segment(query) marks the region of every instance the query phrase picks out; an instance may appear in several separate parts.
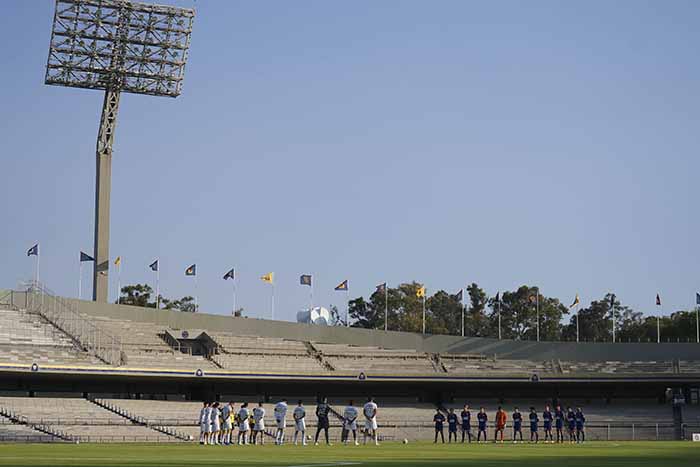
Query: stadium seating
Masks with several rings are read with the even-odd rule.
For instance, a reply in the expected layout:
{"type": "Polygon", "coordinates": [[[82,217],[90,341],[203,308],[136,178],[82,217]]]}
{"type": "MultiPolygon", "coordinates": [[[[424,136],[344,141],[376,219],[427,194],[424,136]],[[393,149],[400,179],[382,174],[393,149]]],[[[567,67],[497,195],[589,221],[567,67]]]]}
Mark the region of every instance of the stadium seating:
{"type": "Polygon", "coordinates": [[[251,336],[238,336],[227,333],[212,333],[211,337],[219,344],[219,354],[211,358],[223,368],[245,372],[278,373],[316,373],[328,371],[317,360],[311,356],[304,342],[273,338],[266,338],[251,336]]]}
{"type": "Polygon", "coordinates": [[[582,374],[593,373],[616,374],[669,374],[674,372],[673,367],[673,362],[669,361],[662,361],[658,362],[654,361],[629,361],[625,362],[617,361],[606,361],[602,362],[561,362],[562,372],[565,374],[582,374]]]}
{"type": "Polygon", "coordinates": [[[115,319],[103,317],[91,317],[92,321],[99,327],[120,339],[122,343],[122,366],[141,368],[175,369],[196,371],[197,369],[216,368],[216,366],[206,359],[200,356],[193,356],[172,349],[160,336],[166,327],[150,323],[115,319]]]}
{"type": "Polygon", "coordinates": [[[314,343],[314,345],[328,362],[338,371],[344,371],[374,373],[394,373],[398,372],[412,374],[433,374],[438,371],[426,353],[409,350],[392,350],[375,347],[354,346],[343,344],[314,343]]]}
{"type": "Polygon", "coordinates": [[[441,354],[440,359],[447,372],[456,376],[479,375],[522,376],[529,376],[536,374],[556,373],[555,365],[551,362],[535,362],[524,360],[488,359],[472,355],[450,354],[441,354]]]}

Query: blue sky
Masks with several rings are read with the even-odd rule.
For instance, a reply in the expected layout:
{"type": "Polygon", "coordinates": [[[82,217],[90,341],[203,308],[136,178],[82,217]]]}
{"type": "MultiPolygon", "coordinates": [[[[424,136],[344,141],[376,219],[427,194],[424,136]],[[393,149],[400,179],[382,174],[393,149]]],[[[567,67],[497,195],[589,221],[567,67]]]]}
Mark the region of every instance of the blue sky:
{"type": "MultiPolygon", "coordinates": [[[[691,1],[481,2],[446,1],[322,2],[180,0],[173,3],[198,9],[182,97],[176,99],[123,95],[113,161],[111,254],[124,257],[122,283],[154,282],[148,263],[161,258],[161,291],[172,298],[194,293],[194,282],[183,273],[192,262],[198,265],[198,295],[203,312],[230,313],[231,285],[220,278],[232,266],[238,271],[239,303],[250,317],[269,316],[269,288],[258,276],[275,271],[277,316],[289,320],[308,302],[308,290],[297,283],[300,273],[314,273],[316,303],[343,305],[344,294],[332,291],[337,282],[349,278],[352,296],[369,294],[378,282],[424,281],[430,294],[439,288],[454,291],[474,280],[492,294],[524,284],[539,285],[543,293],[570,302],[578,292],[584,304],[614,290],[622,301],[647,314],[655,313],[654,296],[661,292],[664,313],[692,306],[695,292],[700,290],[700,258],[697,178],[700,174],[700,66],[697,58],[699,3],[691,1]]],[[[44,86],[43,81],[54,4],[50,1],[5,0],[0,37],[1,180],[0,287],[11,287],[33,274],[33,261],[24,254],[36,240],[42,245],[42,279],[59,294],[77,295],[79,250],[93,251],[94,147],[103,94],[94,91],[44,86]]],[[[116,274],[112,271],[111,297],[116,293],[116,274]]],[[[83,291],[91,287],[86,267],[83,291]]]]}

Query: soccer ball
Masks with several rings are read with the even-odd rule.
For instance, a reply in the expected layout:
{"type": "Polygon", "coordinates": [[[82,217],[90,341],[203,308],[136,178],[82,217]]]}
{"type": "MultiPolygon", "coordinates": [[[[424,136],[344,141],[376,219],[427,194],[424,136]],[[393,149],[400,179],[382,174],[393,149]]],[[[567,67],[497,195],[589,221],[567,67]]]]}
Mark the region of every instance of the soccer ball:
{"type": "Polygon", "coordinates": [[[408,439],[404,438],[403,440],[403,444],[408,444],[408,439]]]}

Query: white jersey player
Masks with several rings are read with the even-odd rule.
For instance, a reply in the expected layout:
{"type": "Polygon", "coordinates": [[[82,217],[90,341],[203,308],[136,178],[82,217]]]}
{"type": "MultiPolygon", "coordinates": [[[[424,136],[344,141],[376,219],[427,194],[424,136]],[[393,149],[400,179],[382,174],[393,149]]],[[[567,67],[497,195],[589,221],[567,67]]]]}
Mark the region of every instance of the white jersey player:
{"type": "Polygon", "coordinates": [[[233,410],[233,406],[231,402],[227,403],[229,404],[224,404],[221,410],[222,425],[221,426],[221,443],[225,445],[229,445],[232,428],[231,421],[231,415],[233,410]]]}
{"type": "Polygon", "coordinates": [[[274,414],[277,428],[276,433],[275,440],[275,444],[280,445],[284,443],[284,431],[286,427],[286,416],[288,408],[287,401],[288,400],[284,399],[277,403],[274,408],[274,414]]]}
{"type": "Polygon", "coordinates": [[[211,444],[212,438],[212,429],[213,427],[211,423],[212,404],[208,404],[204,414],[205,434],[205,444],[211,444]]]}
{"type": "Polygon", "coordinates": [[[247,444],[247,433],[249,430],[249,418],[248,403],[246,402],[242,404],[241,408],[238,413],[239,421],[238,445],[244,444],[247,444]]]}
{"type": "Polygon", "coordinates": [[[301,433],[302,439],[302,445],[306,447],[305,422],[305,417],[306,413],[301,400],[298,400],[298,406],[293,410],[293,415],[295,422],[294,445],[298,444],[297,443],[297,439],[300,432],[301,433]]]}
{"type": "Polygon", "coordinates": [[[219,444],[219,438],[218,438],[220,431],[220,416],[219,403],[215,402],[212,407],[211,412],[211,419],[210,417],[212,427],[211,432],[212,430],[210,443],[215,445],[219,444]]]}
{"type": "Polygon", "coordinates": [[[266,412],[263,406],[262,400],[253,410],[254,425],[253,428],[253,444],[256,444],[256,440],[259,434],[260,440],[260,444],[263,445],[264,443],[264,432],[265,428],[264,417],[266,412]]]}
{"type": "Polygon", "coordinates": [[[207,409],[209,405],[208,403],[204,402],[201,410],[200,411],[199,419],[200,427],[200,435],[199,444],[205,444],[208,422],[207,413],[207,409]]]}
{"type": "Polygon", "coordinates": [[[378,445],[377,428],[378,428],[377,419],[378,408],[372,397],[369,397],[367,402],[364,406],[363,410],[363,414],[365,418],[365,426],[364,443],[366,444],[368,434],[371,432],[371,435],[376,445],[378,445]]]}
{"type": "Polygon", "coordinates": [[[344,420],[343,429],[343,438],[342,440],[346,445],[349,440],[349,433],[352,432],[354,443],[356,445],[358,445],[357,436],[357,419],[359,415],[358,409],[353,405],[353,401],[351,399],[348,405],[345,409],[343,415],[344,420]]]}

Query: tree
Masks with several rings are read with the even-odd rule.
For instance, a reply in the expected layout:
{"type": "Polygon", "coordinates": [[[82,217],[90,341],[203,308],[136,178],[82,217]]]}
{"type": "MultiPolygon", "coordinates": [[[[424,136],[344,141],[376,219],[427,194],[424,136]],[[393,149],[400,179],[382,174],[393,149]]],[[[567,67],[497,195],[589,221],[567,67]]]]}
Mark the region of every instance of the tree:
{"type": "Polygon", "coordinates": [[[184,312],[197,312],[197,307],[193,297],[189,296],[185,296],[177,300],[171,300],[166,298],[162,298],[161,302],[164,308],[168,310],[178,310],[184,312]]]}
{"type": "Polygon", "coordinates": [[[471,283],[467,288],[467,292],[469,297],[469,303],[465,315],[465,335],[471,336],[484,337],[491,335],[491,325],[486,314],[486,308],[489,301],[486,292],[475,283],[471,283]]]}
{"type": "Polygon", "coordinates": [[[152,288],[146,284],[138,284],[134,285],[128,285],[121,288],[120,298],[118,298],[117,303],[143,307],[155,307],[155,303],[150,302],[150,299],[153,292],[152,288]]]}
{"type": "MultiPolygon", "coordinates": [[[[554,340],[560,338],[562,330],[561,321],[564,315],[568,313],[568,309],[558,299],[543,296],[537,287],[523,285],[513,292],[506,291],[502,293],[500,306],[502,337],[508,339],[533,340],[537,338],[538,307],[539,313],[540,340],[554,340]]],[[[498,302],[493,298],[488,302],[491,308],[490,321],[497,326],[498,318],[498,302]]]]}
{"type": "MultiPolygon", "coordinates": [[[[611,341],[613,316],[615,317],[616,333],[616,339],[629,339],[634,328],[639,325],[641,315],[630,308],[622,305],[614,294],[608,293],[602,299],[593,301],[588,307],[579,310],[578,314],[579,324],[579,337],[581,341],[611,341]]],[[[563,329],[563,337],[569,340],[575,340],[576,334],[576,313],[570,319],[569,324],[563,329]]]]}
{"type": "Polygon", "coordinates": [[[372,302],[371,297],[369,302],[362,297],[359,297],[349,302],[349,314],[353,321],[351,326],[368,329],[378,329],[381,321],[383,327],[383,315],[379,315],[376,305],[372,302]]]}
{"type": "Polygon", "coordinates": [[[461,335],[461,323],[462,305],[455,295],[450,294],[442,290],[437,292],[426,301],[427,327],[431,334],[461,335]]]}

